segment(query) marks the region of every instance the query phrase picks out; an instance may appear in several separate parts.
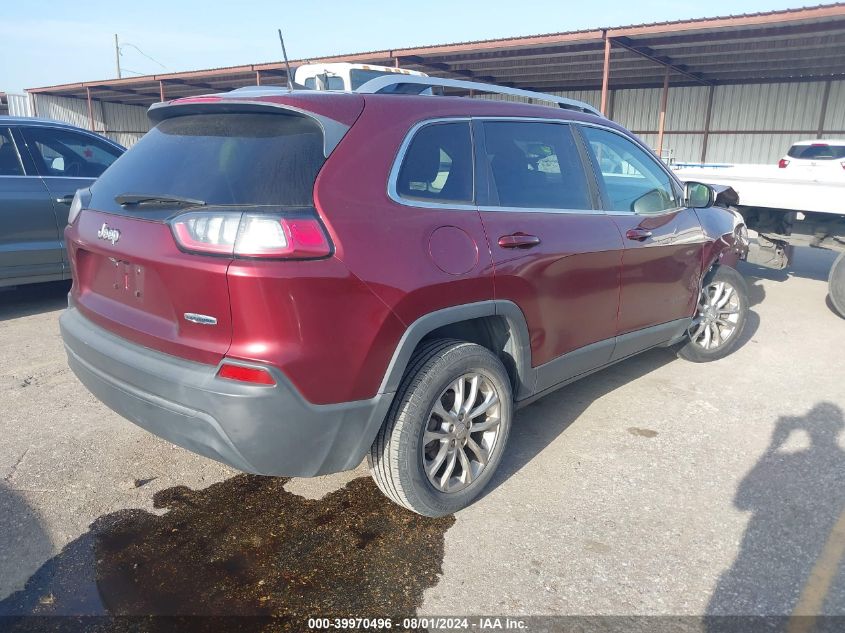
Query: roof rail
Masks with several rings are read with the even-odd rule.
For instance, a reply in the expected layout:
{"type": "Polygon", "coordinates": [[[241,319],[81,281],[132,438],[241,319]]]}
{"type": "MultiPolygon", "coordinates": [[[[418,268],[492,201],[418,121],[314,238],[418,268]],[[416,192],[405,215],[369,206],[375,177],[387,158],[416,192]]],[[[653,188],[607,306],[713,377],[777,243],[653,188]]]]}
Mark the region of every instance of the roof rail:
{"type": "Polygon", "coordinates": [[[587,103],[576,100],[534,91],[505,87],[493,84],[451,79],[405,75],[389,75],[374,78],[360,86],[355,92],[367,94],[387,93],[396,94],[419,94],[428,88],[435,87],[453,88],[521,97],[556,103],[559,107],[583,112],[603,117],[600,111],[587,103]]]}

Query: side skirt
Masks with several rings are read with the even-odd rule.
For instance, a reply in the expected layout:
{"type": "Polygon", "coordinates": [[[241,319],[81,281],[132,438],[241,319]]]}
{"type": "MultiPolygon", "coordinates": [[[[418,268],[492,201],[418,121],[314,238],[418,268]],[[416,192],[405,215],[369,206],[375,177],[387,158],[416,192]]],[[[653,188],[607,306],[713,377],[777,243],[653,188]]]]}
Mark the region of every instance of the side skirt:
{"type": "Polygon", "coordinates": [[[568,353],[537,368],[536,390],[534,394],[515,403],[517,410],[556,390],[580,379],[654,347],[669,346],[681,340],[692,320],[691,318],[683,318],[594,343],[568,353]]]}

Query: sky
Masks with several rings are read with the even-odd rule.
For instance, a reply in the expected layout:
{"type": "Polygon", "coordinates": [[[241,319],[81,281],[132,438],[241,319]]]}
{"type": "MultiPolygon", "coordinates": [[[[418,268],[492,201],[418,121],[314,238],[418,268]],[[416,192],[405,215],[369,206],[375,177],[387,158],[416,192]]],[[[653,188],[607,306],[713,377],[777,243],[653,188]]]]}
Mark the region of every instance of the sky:
{"type": "Polygon", "coordinates": [[[239,2],[216,2],[212,0],[147,0],[140,2],[105,0],[0,0],[3,18],[0,22],[0,91],[19,93],[25,88],[116,78],[114,34],[119,35],[124,76],[173,72],[276,61],[282,57],[275,29],[282,28],[290,60],[386,49],[700,17],[707,17],[799,7],[803,0],[710,0],[706,3],[690,0],[609,0],[598,2],[555,0],[421,0],[417,2],[377,0],[333,1],[243,0],[239,2]]]}

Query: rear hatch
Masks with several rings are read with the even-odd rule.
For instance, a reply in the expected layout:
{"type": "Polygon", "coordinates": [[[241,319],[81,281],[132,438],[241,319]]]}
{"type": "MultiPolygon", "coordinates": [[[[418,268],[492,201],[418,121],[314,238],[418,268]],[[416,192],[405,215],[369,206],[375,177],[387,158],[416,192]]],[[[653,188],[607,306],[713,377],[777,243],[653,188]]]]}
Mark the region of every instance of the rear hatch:
{"type": "Polygon", "coordinates": [[[83,198],[83,210],[66,232],[74,272],[73,303],[91,320],[118,335],[144,346],[199,362],[217,364],[231,344],[232,327],[226,270],[236,256],[233,239],[240,239],[239,218],[249,218],[262,231],[261,218],[291,213],[298,218],[313,208],[313,183],[326,157],[325,120],[298,109],[292,111],[277,103],[239,111],[239,105],[221,100],[211,104],[207,98],[194,110],[182,102],[172,110],[177,115],[164,119],[106,171],[83,198]]]}
{"type": "Polygon", "coordinates": [[[811,169],[815,171],[823,170],[835,176],[845,176],[845,145],[820,141],[807,144],[795,144],[788,151],[787,166],[803,169],[811,169]]]}

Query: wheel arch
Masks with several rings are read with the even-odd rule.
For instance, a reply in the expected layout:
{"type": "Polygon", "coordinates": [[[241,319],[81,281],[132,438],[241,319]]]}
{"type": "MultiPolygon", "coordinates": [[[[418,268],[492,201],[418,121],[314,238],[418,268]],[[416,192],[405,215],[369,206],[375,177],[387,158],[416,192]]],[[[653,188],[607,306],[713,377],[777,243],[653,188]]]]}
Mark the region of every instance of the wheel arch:
{"type": "Polygon", "coordinates": [[[520,308],[512,302],[503,300],[490,300],[446,308],[424,315],[409,325],[399,342],[389,364],[379,390],[380,393],[391,393],[397,390],[412,355],[420,344],[433,338],[454,338],[479,344],[489,349],[501,359],[511,379],[515,399],[520,400],[533,394],[536,381],[535,371],[532,366],[530,340],[526,320],[520,308]]]}

